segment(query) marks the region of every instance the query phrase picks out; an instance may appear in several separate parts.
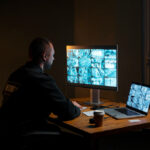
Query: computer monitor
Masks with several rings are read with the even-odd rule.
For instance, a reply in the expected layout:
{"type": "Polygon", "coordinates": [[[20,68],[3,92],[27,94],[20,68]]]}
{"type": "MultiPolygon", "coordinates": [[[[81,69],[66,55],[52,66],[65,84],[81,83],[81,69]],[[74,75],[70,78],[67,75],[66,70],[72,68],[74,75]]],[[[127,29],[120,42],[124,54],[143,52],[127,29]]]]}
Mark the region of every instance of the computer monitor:
{"type": "Polygon", "coordinates": [[[90,104],[98,105],[101,104],[100,97],[100,89],[111,90],[118,90],[118,47],[117,45],[113,45],[101,46],[103,45],[95,46],[91,46],[71,45],[67,45],[66,48],[66,57],[67,55],[66,62],[66,71],[67,75],[66,76],[67,84],[74,86],[81,87],[86,87],[91,89],[91,99],[90,104]]]}

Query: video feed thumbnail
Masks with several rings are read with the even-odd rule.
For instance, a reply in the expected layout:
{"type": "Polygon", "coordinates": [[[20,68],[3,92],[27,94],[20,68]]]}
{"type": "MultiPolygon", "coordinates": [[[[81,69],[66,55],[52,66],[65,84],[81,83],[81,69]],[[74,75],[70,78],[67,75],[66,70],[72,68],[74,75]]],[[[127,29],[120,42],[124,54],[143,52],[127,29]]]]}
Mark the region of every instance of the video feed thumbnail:
{"type": "Polygon", "coordinates": [[[144,111],[142,112],[147,112],[149,108],[150,100],[150,88],[148,87],[135,84],[132,84],[130,90],[130,92],[128,98],[127,105],[130,106],[131,106],[138,109],[139,110],[144,111]]]}
{"type": "Polygon", "coordinates": [[[67,78],[68,82],[73,83],[83,84],[92,85],[106,86],[113,87],[117,87],[117,51],[114,49],[71,49],[67,50],[67,78]]]}

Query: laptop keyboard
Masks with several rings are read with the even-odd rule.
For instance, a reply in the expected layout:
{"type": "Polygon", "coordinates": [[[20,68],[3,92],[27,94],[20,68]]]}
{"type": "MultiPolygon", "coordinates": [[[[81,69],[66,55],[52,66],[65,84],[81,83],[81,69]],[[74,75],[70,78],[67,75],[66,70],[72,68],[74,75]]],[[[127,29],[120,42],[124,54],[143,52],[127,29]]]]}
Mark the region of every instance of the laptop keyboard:
{"type": "Polygon", "coordinates": [[[138,115],[138,113],[137,113],[125,108],[120,108],[122,109],[115,109],[115,110],[127,115],[131,116],[134,115],[138,115]]]}

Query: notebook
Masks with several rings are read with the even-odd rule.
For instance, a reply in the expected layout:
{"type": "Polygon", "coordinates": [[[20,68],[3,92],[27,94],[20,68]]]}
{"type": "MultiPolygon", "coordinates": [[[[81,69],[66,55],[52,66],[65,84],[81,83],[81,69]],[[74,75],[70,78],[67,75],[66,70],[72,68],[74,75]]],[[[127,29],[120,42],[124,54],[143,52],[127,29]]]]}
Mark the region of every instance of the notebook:
{"type": "Polygon", "coordinates": [[[139,117],[146,116],[148,113],[150,102],[150,86],[141,84],[139,83],[132,83],[130,89],[127,102],[126,103],[126,107],[114,108],[109,108],[105,109],[105,113],[117,119],[131,118],[135,117],[139,117]]]}

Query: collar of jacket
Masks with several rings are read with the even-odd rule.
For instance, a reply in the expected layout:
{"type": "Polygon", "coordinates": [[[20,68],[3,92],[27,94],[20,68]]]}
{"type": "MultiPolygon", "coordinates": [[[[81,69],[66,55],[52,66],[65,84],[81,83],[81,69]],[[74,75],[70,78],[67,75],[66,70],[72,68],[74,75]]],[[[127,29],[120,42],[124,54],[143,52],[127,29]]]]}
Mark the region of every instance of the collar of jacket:
{"type": "Polygon", "coordinates": [[[34,69],[34,71],[43,73],[43,71],[40,66],[31,61],[30,61],[26,63],[26,65],[28,68],[32,68],[33,71],[34,69]]]}

